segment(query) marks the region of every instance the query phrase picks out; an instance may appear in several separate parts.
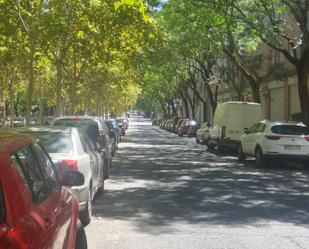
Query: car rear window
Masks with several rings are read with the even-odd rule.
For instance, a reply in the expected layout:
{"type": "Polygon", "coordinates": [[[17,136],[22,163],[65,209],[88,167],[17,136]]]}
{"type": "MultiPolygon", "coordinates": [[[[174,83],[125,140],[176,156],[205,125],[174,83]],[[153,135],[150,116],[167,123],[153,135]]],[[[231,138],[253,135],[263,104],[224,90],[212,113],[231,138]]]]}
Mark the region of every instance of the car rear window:
{"type": "Polygon", "coordinates": [[[61,120],[56,120],[53,124],[53,125],[58,126],[65,126],[81,128],[88,136],[94,143],[97,143],[99,138],[99,130],[98,125],[95,121],[84,119],[59,119],[61,120]]]}
{"type": "Polygon", "coordinates": [[[50,131],[52,132],[38,132],[32,133],[32,136],[40,140],[45,149],[48,153],[66,153],[70,154],[73,153],[73,149],[72,138],[70,134],[65,132],[54,132],[50,131]]]}
{"type": "Polygon", "coordinates": [[[271,130],[273,133],[287,135],[309,135],[309,130],[307,127],[295,125],[276,125],[272,127],[271,130]]]}

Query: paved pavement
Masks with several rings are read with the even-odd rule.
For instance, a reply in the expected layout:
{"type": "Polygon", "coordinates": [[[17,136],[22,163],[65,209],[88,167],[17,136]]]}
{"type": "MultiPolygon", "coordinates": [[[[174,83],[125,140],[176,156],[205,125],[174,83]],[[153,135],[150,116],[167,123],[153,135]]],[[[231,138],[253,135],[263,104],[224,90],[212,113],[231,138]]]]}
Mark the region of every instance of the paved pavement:
{"type": "Polygon", "coordinates": [[[196,144],[194,138],[182,138],[146,123],[136,123],[131,125],[113,160],[112,178],[106,181],[106,190],[102,198],[95,200],[92,223],[86,229],[89,249],[194,249],[243,249],[282,249],[309,248],[309,171],[292,165],[275,165],[269,168],[259,169],[254,166],[254,161],[248,161],[245,165],[238,162],[235,157],[228,154],[215,154],[207,152],[205,146],[196,144]]]}

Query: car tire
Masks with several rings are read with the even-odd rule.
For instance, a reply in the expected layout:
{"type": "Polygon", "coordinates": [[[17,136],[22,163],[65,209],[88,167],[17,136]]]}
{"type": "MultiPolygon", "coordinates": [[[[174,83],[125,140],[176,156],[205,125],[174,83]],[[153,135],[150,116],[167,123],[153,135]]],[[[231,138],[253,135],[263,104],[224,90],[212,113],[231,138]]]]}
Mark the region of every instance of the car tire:
{"type": "Polygon", "coordinates": [[[217,150],[218,152],[222,152],[223,150],[223,146],[219,139],[217,141],[217,146],[216,144],[217,150]]]}
{"type": "Polygon", "coordinates": [[[244,153],[243,152],[242,146],[243,145],[239,144],[238,149],[238,159],[240,162],[244,162],[246,159],[246,157],[244,153]]]}
{"type": "Polygon", "coordinates": [[[92,195],[91,190],[89,190],[89,194],[87,203],[85,208],[80,214],[80,220],[83,226],[85,227],[90,224],[91,220],[92,212],[92,195]]]}
{"type": "Polygon", "coordinates": [[[265,156],[264,156],[262,151],[261,148],[257,147],[255,151],[256,166],[258,167],[262,167],[265,166],[265,156]]]}
{"type": "Polygon", "coordinates": [[[75,249],[87,249],[88,247],[87,243],[87,239],[85,231],[83,226],[80,220],[77,220],[77,225],[76,240],[76,244],[75,249]]]}
{"type": "Polygon", "coordinates": [[[104,165],[103,171],[104,169],[104,174],[103,178],[104,180],[109,179],[110,176],[109,169],[107,161],[104,165]]]}

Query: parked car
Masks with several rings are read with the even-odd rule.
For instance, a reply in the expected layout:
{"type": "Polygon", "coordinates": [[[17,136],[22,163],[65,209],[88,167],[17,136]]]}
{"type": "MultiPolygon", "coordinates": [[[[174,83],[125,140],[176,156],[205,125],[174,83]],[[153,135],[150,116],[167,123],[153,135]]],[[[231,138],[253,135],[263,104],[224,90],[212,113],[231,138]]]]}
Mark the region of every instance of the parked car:
{"type": "Polygon", "coordinates": [[[86,226],[90,223],[92,212],[92,202],[96,193],[102,193],[104,190],[104,184],[103,167],[104,163],[99,153],[94,148],[93,144],[85,133],[80,129],[72,127],[56,127],[48,126],[50,127],[30,128],[16,128],[10,130],[20,133],[28,133],[41,142],[50,156],[57,168],[60,179],[68,170],[77,171],[83,174],[86,182],[80,186],[75,186],[71,187],[72,192],[77,199],[79,204],[80,215],[80,219],[83,225],[86,226]]]}
{"type": "Polygon", "coordinates": [[[52,123],[53,126],[63,126],[76,127],[80,128],[85,131],[85,132],[94,144],[96,149],[101,155],[104,161],[104,167],[103,172],[104,179],[108,179],[110,177],[110,173],[112,165],[112,160],[111,153],[109,147],[108,135],[107,134],[108,130],[105,124],[100,117],[84,116],[64,116],[55,119],[52,123]]]}
{"type": "Polygon", "coordinates": [[[208,144],[209,134],[210,128],[211,126],[209,122],[206,122],[197,130],[196,135],[196,142],[199,143],[204,143],[208,144]]]}
{"type": "Polygon", "coordinates": [[[190,136],[195,136],[196,134],[197,128],[198,130],[198,125],[197,121],[193,120],[186,120],[182,121],[178,129],[178,135],[181,136],[185,135],[190,136]]]}
{"type": "Polygon", "coordinates": [[[174,128],[174,131],[177,135],[178,133],[178,129],[182,122],[190,119],[186,118],[180,118],[177,122],[177,123],[174,128]]]}
{"type": "Polygon", "coordinates": [[[261,104],[248,102],[242,102],[230,101],[218,105],[214,115],[213,124],[209,134],[209,148],[217,147],[218,151],[224,148],[228,148],[236,150],[238,146],[240,141],[240,137],[243,133],[243,129],[250,127],[255,123],[263,119],[263,113],[261,104]]]}
{"type": "Polygon", "coordinates": [[[41,145],[36,142],[28,135],[5,132],[0,132],[0,210],[0,248],[6,249],[21,248],[44,249],[48,248],[53,249],[61,248],[66,249],[71,249],[76,248],[83,249],[87,249],[87,241],[85,231],[78,218],[78,204],[69,191],[66,186],[79,186],[84,184],[84,177],[80,172],[74,171],[67,171],[60,180],[58,176],[54,165],[50,158],[41,145]]]}
{"type": "Polygon", "coordinates": [[[25,119],[22,117],[15,117],[13,120],[13,127],[21,127],[25,125],[25,119]]]}
{"type": "Polygon", "coordinates": [[[119,117],[117,117],[116,120],[118,125],[121,130],[121,135],[124,136],[126,132],[126,126],[124,125],[123,118],[119,117]]]}
{"type": "Polygon", "coordinates": [[[162,120],[163,119],[153,119],[152,124],[152,126],[160,126],[160,124],[162,120]]]}
{"type": "Polygon", "coordinates": [[[248,129],[245,129],[245,133],[241,136],[238,150],[239,160],[245,160],[247,155],[256,157],[256,165],[261,166],[265,165],[271,159],[297,160],[302,162],[307,165],[309,165],[309,130],[307,126],[302,123],[296,123],[274,122],[264,120],[257,123],[248,129]]]}
{"type": "Polygon", "coordinates": [[[106,123],[109,127],[110,133],[111,131],[114,135],[116,139],[117,143],[117,147],[121,140],[121,129],[118,125],[118,124],[115,119],[106,119],[106,123]]]}
{"type": "Polygon", "coordinates": [[[114,156],[115,153],[118,146],[117,133],[114,129],[112,124],[106,120],[103,120],[103,121],[106,125],[108,130],[107,134],[109,138],[108,140],[109,142],[109,148],[112,156],[114,156]]]}
{"type": "Polygon", "coordinates": [[[10,127],[10,119],[5,117],[0,117],[0,127],[2,128],[6,128],[10,127]]]}

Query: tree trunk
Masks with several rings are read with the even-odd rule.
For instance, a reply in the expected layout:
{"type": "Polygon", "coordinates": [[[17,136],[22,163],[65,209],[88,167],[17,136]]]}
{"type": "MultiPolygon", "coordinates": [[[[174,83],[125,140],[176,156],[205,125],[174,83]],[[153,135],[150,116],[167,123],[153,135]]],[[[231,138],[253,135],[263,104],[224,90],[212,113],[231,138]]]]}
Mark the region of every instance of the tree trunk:
{"type": "Polygon", "coordinates": [[[9,92],[10,108],[10,127],[13,127],[13,120],[15,117],[15,112],[14,99],[13,86],[13,82],[11,81],[9,81],[9,89],[8,87],[9,92]]]}
{"type": "Polygon", "coordinates": [[[28,67],[29,73],[28,77],[29,82],[28,82],[27,101],[26,120],[26,126],[29,126],[30,124],[30,119],[32,107],[32,101],[34,85],[34,58],[35,48],[33,42],[32,42],[30,47],[29,62],[28,67]]]}
{"type": "Polygon", "coordinates": [[[215,97],[210,86],[207,84],[206,88],[207,92],[210,102],[212,110],[213,115],[214,113],[217,105],[216,100],[214,97],[215,97]]]}
{"type": "Polygon", "coordinates": [[[205,102],[203,102],[203,123],[204,123],[208,121],[207,118],[207,103],[205,102]]]}
{"type": "Polygon", "coordinates": [[[308,85],[309,65],[309,50],[308,50],[306,51],[305,51],[301,60],[297,67],[296,67],[298,79],[298,89],[300,102],[301,112],[301,116],[302,120],[305,124],[309,125],[309,98],[308,85]]]}
{"type": "Polygon", "coordinates": [[[173,114],[172,114],[174,118],[176,115],[176,109],[173,101],[169,102],[171,103],[172,109],[173,114]]]}
{"type": "Polygon", "coordinates": [[[166,114],[168,114],[168,118],[170,118],[170,116],[171,112],[170,107],[168,103],[167,109],[168,113],[166,114]]]}
{"type": "Polygon", "coordinates": [[[260,88],[261,82],[257,82],[254,84],[250,84],[253,95],[253,102],[260,103],[261,103],[260,90],[260,88]]]}
{"type": "Polygon", "coordinates": [[[61,114],[61,98],[62,80],[62,72],[63,74],[62,68],[63,64],[61,59],[57,59],[56,66],[57,73],[56,86],[56,108],[55,117],[59,117],[61,114]]]}
{"type": "Polygon", "coordinates": [[[43,95],[41,92],[41,96],[39,100],[39,118],[38,122],[39,120],[39,125],[42,125],[43,122],[41,121],[43,121],[44,107],[43,95]]]}

